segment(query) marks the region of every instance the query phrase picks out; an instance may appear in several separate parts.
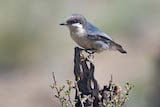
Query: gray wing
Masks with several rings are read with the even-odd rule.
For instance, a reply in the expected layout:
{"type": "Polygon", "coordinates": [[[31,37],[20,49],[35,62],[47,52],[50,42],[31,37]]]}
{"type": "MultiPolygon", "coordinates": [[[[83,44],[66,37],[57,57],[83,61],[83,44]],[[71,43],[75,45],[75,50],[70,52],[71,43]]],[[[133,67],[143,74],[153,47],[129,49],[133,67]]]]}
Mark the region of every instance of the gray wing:
{"type": "Polygon", "coordinates": [[[91,24],[89,23],[88,22],[87,28],[88,38],[91,40],[99,41],[103,41],[105,43],[111,48],[115,49],[122,53],[127,53],[122,47],[122,46],[113,41],[112,38],[103,32],[102,32],[97,28],[91,24]]]}
{"type": "Polygon", "coordinates": [[[102,36],[100,37],[105,38],[111,40],[113,39],[105,33],[101,31],[96,27],[90,23],[88,21],[87,25],[86,30],[87,28],[87,34],[91,36],[93,35],[94,36],[102,36]]]}

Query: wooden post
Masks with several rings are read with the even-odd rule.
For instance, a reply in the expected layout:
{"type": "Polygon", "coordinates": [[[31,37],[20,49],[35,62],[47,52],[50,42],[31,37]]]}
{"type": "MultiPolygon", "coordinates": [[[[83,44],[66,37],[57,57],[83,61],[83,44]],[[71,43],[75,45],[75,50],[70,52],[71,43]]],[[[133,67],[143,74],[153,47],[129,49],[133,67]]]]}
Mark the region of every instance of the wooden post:
{"type": "Polygon", "coordinates": [[[77,81],[77,85],[80,92],[80,96],[78,94],[77,90],[76,89],[75,100],[76,98],[78,102],[76,103],[76,107],[91,107],[89,106],[96,107],[100,107],[98,106],[99,98],[98,100],[99,89],[97,81],[94,76],[94,71],[95,67],[93,63],[92,62],[87,59],[89,58],[85,58],[80,55],[82,50],[81,48],[75,47],[74,65],[74,70],[75,80],[77,81]],[[90,98],[86,98],[88,99],[83,103],[85,105],[82,105],[82,102],[81,102],[79,97],[82,96],[80,97],[87,96],[90,95],[90,98]],[[92,100],[89,100],[90,99],[92,100]]]}

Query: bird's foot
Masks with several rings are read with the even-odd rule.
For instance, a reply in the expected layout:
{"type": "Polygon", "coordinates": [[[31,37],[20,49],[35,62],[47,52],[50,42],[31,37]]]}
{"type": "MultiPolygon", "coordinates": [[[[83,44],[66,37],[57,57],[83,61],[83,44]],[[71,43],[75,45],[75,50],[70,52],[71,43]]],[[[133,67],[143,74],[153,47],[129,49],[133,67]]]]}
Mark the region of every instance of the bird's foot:
{"type": "Polygon", "coordinates": [[[85,52],[89,54],[94,54],[96,52],[93,52],[97,49],[91,48],[89,49],[84,49],[85,52]]]}

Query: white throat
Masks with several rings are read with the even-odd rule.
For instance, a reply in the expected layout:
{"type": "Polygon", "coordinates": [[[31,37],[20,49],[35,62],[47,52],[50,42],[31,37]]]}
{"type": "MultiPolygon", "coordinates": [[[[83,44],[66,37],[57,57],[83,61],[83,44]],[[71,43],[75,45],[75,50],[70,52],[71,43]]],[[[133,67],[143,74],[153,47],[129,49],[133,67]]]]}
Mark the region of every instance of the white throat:
{"type": "Polygon", "coordinates": [[[70,28],[71,32],[80,33],[84,33],[85,31],[85,29],[84,29],[82,24],[78,23],[75,23],[71,25],[70,28]]]}
{"type": "Polygon", "coordinates": [[[78,23],[75,23],[71,25],[71,26],[79,28],[83,28],[82,24],[78,23]]]}

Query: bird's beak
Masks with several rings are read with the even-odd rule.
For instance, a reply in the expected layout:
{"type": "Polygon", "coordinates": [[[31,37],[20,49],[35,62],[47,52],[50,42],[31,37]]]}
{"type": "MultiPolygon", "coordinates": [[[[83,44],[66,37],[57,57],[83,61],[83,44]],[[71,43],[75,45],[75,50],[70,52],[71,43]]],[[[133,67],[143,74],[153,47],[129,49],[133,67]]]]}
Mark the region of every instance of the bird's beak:
{"type": "Polygon", "coordinates": [[[68,25],[65,21],[64,23],[60,23],[59,25],[68,25]]]}

